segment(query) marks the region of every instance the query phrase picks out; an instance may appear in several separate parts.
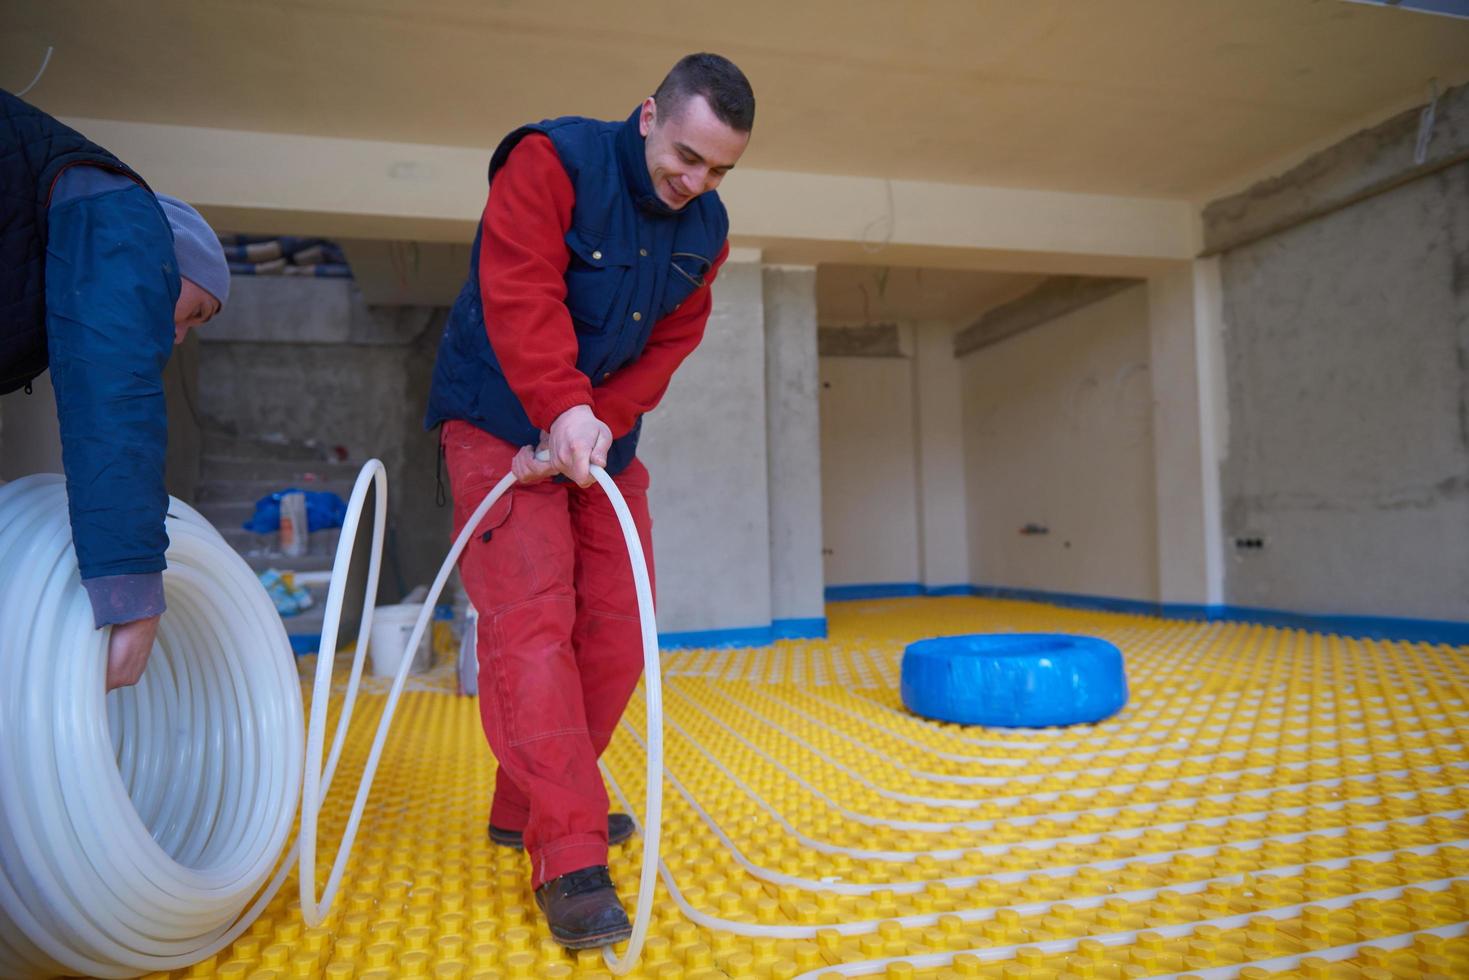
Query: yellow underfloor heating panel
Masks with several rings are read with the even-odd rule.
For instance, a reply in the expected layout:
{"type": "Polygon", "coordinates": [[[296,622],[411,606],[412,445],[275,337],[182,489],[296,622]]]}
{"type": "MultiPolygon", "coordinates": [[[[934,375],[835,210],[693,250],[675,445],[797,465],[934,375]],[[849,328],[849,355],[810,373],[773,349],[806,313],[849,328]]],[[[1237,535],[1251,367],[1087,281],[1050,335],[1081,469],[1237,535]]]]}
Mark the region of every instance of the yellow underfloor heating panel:
{"type": "MultiPolygon", "coordinates": [[[[742,650],[677,650],[664,653],[667,755],[662,874],[652,929],[636,976],[669,980],[862,976],[1014,978],[1469,978],[1469,649],[1360,639],[1248,625],[1190,623],[966,597],[844,603],[830,606],[830,638],[742,650]],[[1078,632],[1109,639],[1125,653],[1132,696],[1123,713],[1099,725],[1035,731],[966,728],[921,720],[903,710],[896,683],[904,644],[932,635],[1014,631],[1078,632]]],[[[289,886],[250,932],[214,958],[173,976],[232,978],[538,978],[607,977],[600,951],[567,954],[551,940],[530,894],[525,857],[486,841],[485,820],[494,768],[472,699],[455,697],[448,668],[415,680],[399,711],[337,908],[322,928],[304,928],[289,886]]],[[[323,823],[324,864],[341,832],[383,697],[367,696],[323,823]]],[[[613,799],[643,800],[643,699],[637,694],[605,760],[613,799]]],[[[641,854],[638,838],[614,851],[612,870],[627,907],[634,907],[641,854]]]]}

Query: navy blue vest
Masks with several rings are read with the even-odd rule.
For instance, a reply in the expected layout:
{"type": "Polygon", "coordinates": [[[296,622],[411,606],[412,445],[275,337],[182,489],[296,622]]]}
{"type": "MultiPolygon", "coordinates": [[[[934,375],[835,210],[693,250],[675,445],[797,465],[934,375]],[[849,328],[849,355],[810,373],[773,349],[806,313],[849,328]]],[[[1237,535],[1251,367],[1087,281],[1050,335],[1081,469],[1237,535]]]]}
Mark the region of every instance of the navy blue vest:
{"type": "MultiPolygon", "coordinates": [[[[626,122],[604,122],[575,116],[546,121],[514,130],[500,143],[489,163],[490,182],[518,143],[532,132],[549,136],[576,192],[571,227],[565,237],[570,255],[565,277],[566,301],[579,343],[576,367],[596,385],[640,355],[654,325],[699,287],[728,235],[726,211],[714,192],[704,193],[677,212],[666,207],[653,192],[636,111],[626,122]]],[[[466,282],[452,308],[438,352],[425,422],[429,429],[448,419],[461,419],[515,445],[536,445],[540,436],[505,379],[487,336],[478,272],[481,232],[476,233],[466,282]]],[[[606,469],[616,475],[634,459],[642,420],[613,444],[606,469]]]]}
{"type": "Polygon", "coordinates": [[[45,371],[48,363],[45,323],[45,264],[49,202],[54,181],[66,167],[76,164],[94,165],[117,171],[147,187],[141,178],[109,152],[58,121],[7,92],[0,89],[0,205],[0,395],[15,390],[45,371]]]}

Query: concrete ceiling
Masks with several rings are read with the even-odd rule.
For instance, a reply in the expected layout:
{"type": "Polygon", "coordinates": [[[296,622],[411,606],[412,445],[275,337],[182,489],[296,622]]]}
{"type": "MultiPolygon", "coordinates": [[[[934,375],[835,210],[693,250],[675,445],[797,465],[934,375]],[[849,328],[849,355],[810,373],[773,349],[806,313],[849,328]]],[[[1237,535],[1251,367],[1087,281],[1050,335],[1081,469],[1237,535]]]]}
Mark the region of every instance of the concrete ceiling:
{"type": "Polygon", "coordinates": [[[32,100],[61,115],[486,148],[523,120],[568,112],[619,118],[650,90],[676,57],[692,49],[716,50],[738,61],[753,81],[761,105],[747,164],[768,169],[1197,199],[1416,102],[1435,76],[1446,86],[1469,78],[1469,22],[1332,0],[801,0],[761,0],[701,5],[658,0],[595,4],[565,0],[150,0],[0,0],[0,85],[15,90],[31,78],[47,44],[57,51],[32,100]]]}
{"type": "Polygon", "coordinates": [[[1041,283],[1045,276],[953,270],[833,264],[817,266],[817,310],[820,323],[825,326],[867,325],[905,321],[939,320],[965,324],[990,309],[1016,299],[1041,283]]]}

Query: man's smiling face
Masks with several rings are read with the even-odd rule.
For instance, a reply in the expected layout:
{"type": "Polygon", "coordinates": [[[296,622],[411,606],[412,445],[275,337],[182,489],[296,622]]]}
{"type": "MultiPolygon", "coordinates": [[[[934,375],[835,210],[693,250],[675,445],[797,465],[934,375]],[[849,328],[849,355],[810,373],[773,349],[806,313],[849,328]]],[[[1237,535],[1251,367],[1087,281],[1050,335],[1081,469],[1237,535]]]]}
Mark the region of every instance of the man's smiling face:
{"type": "Polygon", "coordinates": [[[749,141],[749,133],[737,131],[717,118],[702,95],[691,95],[671,112],[660,112],[652,97],[645,100],[640,117],[640,130],[645,139],[646,163],[658,198],[671,209],[681,209],[699,195],[717,187],[726,173],[734,167],[749,141]]]}

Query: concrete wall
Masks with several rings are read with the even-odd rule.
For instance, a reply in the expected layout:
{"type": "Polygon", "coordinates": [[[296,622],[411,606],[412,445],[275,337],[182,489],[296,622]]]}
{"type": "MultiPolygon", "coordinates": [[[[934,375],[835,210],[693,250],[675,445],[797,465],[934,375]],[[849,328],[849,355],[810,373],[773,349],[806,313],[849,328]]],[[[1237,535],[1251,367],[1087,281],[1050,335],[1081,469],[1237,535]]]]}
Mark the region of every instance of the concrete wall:
{"type": "Polygon", "coordinates": [[[187,502],[194,502],[196,486],[199,480],[203,433],[201,419],[198,413],[199,387],[200,337],[198,331],[190,331],[183,344],[176,346],[164,373],[165,393],[168,416],[168,440],[165,464],[165,481],[169,493],[187,502]]]}
{"type": "Polygon", "coordinates": [[[22,389],[0,397],[0,479],[11,480],[34,473],[62,473],[61,446],[54,391],[47,371],[33,381],[30,395],[22,389]]]}
{"type": "Polygon", "coordinates": [[[935,589],[969,584],[960,362],[954,356],[955,325],[942,320],[821,329],[821,447],[825,582],[829,586],[866,585],[918,585],[935,589]]]}
{"type": "Polygon", "coordinates": [[[766,376],[766,423],[768,459],[770,540],[770,583],[772,616],[777,621],[824,619],[822,548],[822,514],[818,388],[816,269],[808,267],[767,267],[763,272],[766,376]]]}
{"type": "Polygon", "coordinates": [[[421,427],[433,362],[445,311],[427,307],[369,308],[354,283],[346,280],[235,278],[230,307],[202,333],[197,405],[205,430],[257,436],[276,435],[297,443],[312,439],[324,446],[344,446],[355,463],[376,456],[387,467],[391,553],[384,557],[398,566],[385,566],[383,600],[397,601],[396,570],[408,588],[430,581],[446,550],[451,520],[450,508],[435,506],[436,438],[421,427]]]}
{"type": "Polygon", "coordinates": [[[713,286],[715,304],[702,343],[677,372],[661,405],[645,419],[639,454],[653,475],[650,493],[657,578],[660,632],[677,632],[767,627],[772,621],[770,512],[767,473],[766,371],[763,284],[760,263],[728,261],[713,286]]]}
{"type": "Polygon", "coordinates": [[[820,407],[822,506],[826,585],[913,583],[920,579],[916,436],[912,360],[907,357],[824,356],[820,360],[820,407]]]}
{"type": "MultiPolygon", "coordinates": [[[[649,469],[661,633],[769,629],[775,620],[819,620],[823,617],[815,380],[816,349],[814,269],[763,270],[756,254],[744,253],[726,264],[714,286],[715,303],[704,340],[676,374],[661,406],[645,419],[640,455],[649,469]]],[[[449,543],[449,510],[434,508],[435,442],[420,428],[443,311],[422,307],[368,307],[356,285],[341,280],[239,280],[229,314],[208,333],[199,408],[208,428],[346,446],[353,460],[377,454],[388,467],[390,512],[398,556],[408,585],[429,580],[449,543]]]]}
{"type": "Polygon", "coordinates": [[[1229,603],[1308,612],[1469,620],[1469,164],[1462,164],[1225,254],[1222,263],[1229,414],[1228,453],[1222,479],[1226,538],[1262,538],[1262,549],[1231,548],[1225,589],[1229,603]]]}
{"type": "MultiPolygon", "coordinates": [[[[33,381],[31,395],[21,389],[0,398],[0,480],[11,480],[34,473],[59,473],[63,471],[61,444],[54,389],[47,371],[33,381]]],[[[198,375],[198,336],[191,334],[181,346],[175,348],[164,373],[169,441],[165,461],[165,484],[169,493],[191,503],[197,481],[200,434],[196,418],[198,375]]]]}
{"type": "Polygon", "coordinates": [[[1469,162],[1469,85],[1443,93],[1420,157],[1420,111],[1406,112],[1364,131],[1233,197],[1211,203],[1203,212],[1203,240],[1219,257],[1227,428],[1221,490],[1228,603],[1301,612],[1469,621],[1469,162]]]}
{"type": "Polygon", "coordinates": [[[1147,291],[1136,286],[962,358],[970,573],[975,584],[1152,601],[1158,596],[1147,291]],[[1020,534],[1027,523],[1047,528],[1047,534],[1020,534]]]}

